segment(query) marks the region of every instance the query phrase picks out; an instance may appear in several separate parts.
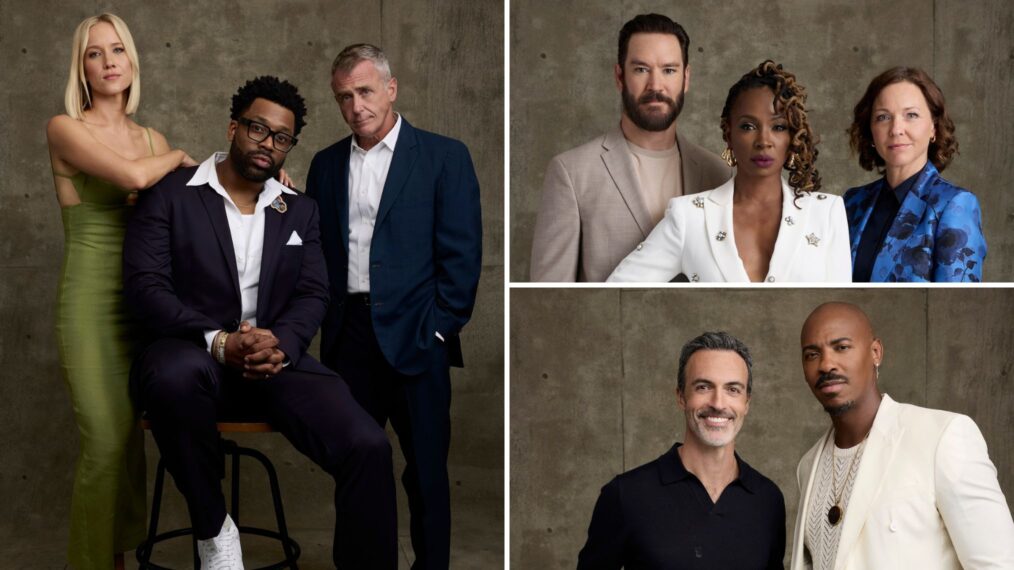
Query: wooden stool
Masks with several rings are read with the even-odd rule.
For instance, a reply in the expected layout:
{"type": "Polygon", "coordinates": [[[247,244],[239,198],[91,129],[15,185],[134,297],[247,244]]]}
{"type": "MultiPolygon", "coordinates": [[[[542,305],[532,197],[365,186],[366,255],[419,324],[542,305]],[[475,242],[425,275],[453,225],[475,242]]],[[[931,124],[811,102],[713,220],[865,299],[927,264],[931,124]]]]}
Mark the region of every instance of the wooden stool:
{"type": "MultiPolygon", "coordinates": [[[[240,446],[233,441],[222,438],[221,445],[224,454],[232,457],[231,498],[231,516],[241,535],[245,534],[267,537],[280,542],[285,556],[281,561],[255,570],[276,570],[284,568],[298,569],[296,562],[301,553],[298,543],[289,536],[285,522],[280,490],[276,472],[270,460],[262,453],[256,450],[240,446]],[[278,531],[240,525],[239,504],[240,458],[243,455],[254,458],[261,463],[268,475],[277,523],[278,531]]],[[[148,536],[135,550],[140,569],[172,570],[149,561],[155,544],[186,535],[192,536],[194,570],[200,570],[200,561],[197,548],[197,543],[192,527],[157,533],[165,473],[164,461],[160,458],[157,467],[148,536]]],[[[255,421],[230,421],[217,423],[218,433],[269,433],[275,431],[269,423],[255,421]]],[[[150,420],[143,418],[141,422],[142,429],[151,430],[150,420]]]]}

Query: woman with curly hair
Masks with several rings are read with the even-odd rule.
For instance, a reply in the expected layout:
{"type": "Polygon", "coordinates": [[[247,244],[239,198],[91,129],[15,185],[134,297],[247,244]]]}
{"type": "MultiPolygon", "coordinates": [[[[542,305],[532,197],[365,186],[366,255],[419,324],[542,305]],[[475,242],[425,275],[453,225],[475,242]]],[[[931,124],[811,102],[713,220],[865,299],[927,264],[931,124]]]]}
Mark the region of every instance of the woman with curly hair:
{"type": "Polygon", "coordinates": [[[850,230],[853,261],[853,282],[981,281],[983,261],[988,248],[982,231],[979,204],[974,194],[940,177],[958,149],[953,120],[948,115],[941,90],[925,72],[917,68],[895,67],[875,77],[854,109],[854,120],[849,130],[851,148],[858,156],[860,166],[869,172],[875,168],[883,177],[867,185],[851,189],[844,196],[850,230]]]}
{"type": "Polygon", "coordinates": [[[768,59],[740,79],[730,90],[721,117],[722,135],[728,146],[722,157],[736,167],[735,176],[719,188],[670,200],[665,217],[645,240],[619,264],[607,280],[625,282],[666,282],[681,274],[691,282],[849,282],[851,274],[845,207],[840,197],[819,192],[821,181],[815,165],[817,139],[808,123],[805,109],[806,89],[797,83],[794,75],[768,59]],[[782,179],[782,169],[788,171],[788,181],[782,179]]]}

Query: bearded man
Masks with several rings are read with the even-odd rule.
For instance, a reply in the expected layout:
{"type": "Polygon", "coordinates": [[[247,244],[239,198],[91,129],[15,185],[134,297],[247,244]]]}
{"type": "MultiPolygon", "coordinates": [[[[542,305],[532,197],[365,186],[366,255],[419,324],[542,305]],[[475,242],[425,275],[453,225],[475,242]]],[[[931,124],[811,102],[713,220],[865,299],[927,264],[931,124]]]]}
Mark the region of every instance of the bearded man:
{"type": "Polygon", "coordinates": [[[752,389],[752,358],[746,345],[726,332],[707,332],[684,344],[679,360],[676,399],[686,418],[685,442],[676,444],[658,459],[617,476],[602,489],[591,520],[586,543],[579,556],[578,570],[599,570],[679,568],[781,569],[785,546],[785,514],[783,494],[774,483],[749,466],[735,452],[735,439],[748,414],[752,389]]]}
{"type": "Polygon", "coordinates": [[[329,293],[315,201],[283,186],[275,179],[305,123],[306,105],[295,86],[266,75],[248,82],[234,95],[227,135],[231,145],[229,153],[216,153],[199,166],[177,170],[142,194],[126,233],[124,252],[124,292],[128,305],[151,336],[132,365],[131,386],[138,408],[147,412],[163,462],[186,500],[203,568],[243,570],[239,530],[226,512],[220,481],[223,465],[216,420],[253,415],[268,422],[335,480],[336,529],[332,560],[340,568],[397,569],[396,509],[391,450],[384,431],[354,399],[345,381],[305,352],[325,316],[329,293]]]}
{"type": "Polygon", "coordinates": [[[553,158],[545,175],[542,199],[537,216],[531,260],[531,280],[547,282],[604,282],[619,262],[643,241],[663,216],[669,199],[718,187],[732,176],[731,169],[723,160],[677,133],[677,122],[690,81],[689,37],[681,25],[660,14],[638,15],[624,25],[619,34],[618,59],[614,69],[614,79],[622,100],[622,114],[618,128],[553,158]]]}

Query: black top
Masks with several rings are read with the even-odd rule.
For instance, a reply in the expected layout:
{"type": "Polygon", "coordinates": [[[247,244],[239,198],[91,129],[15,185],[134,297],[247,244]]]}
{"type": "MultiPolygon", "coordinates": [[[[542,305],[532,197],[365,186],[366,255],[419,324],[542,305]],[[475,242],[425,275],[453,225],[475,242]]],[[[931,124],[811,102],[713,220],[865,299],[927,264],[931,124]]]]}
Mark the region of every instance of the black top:
{"type": "Polygon", "coordinates": [[[901,205],[922,171],[921,171],[902,182],[892,191],[885,180],[872,212],[861,237],[853,266],[853,282],[869,282],[872,274],[872,270],[877,256],[899,210],[901,205]]]}
{"type": "Polygon", "coordinates": [[[578,570],[701,569],[782,569],[785,546],[785,508],[782,493],[774,483],[753,469],[736,455],[740,476],[725,488],[717,503],[713,503],[700,480],[685,469],[677,452],[678,442],[666,454],[651,462],[620,475],[603,487],[592,516],[586,544],[579,554],[578,570]]]}

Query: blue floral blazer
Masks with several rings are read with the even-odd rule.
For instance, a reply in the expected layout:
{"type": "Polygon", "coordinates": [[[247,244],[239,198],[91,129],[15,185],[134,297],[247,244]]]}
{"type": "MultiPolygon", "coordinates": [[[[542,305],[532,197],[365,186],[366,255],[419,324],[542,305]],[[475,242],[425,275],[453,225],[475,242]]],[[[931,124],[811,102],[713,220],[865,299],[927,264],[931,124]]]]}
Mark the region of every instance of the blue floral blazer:
{"type": "MultiPolygon", "coordinates": [[[[905,282],[916,281],[951,282],[980,282],[982,277],[982,264],[987,252],[987,245],[982,231],[980,207],[974,194],[943,179],[932,163],[928,162],[901,205],[875,260],[871,276],[872,282],[905,282]]],[[[867,185],[848,190],[844,196],[849,227],[853,265],[860,239],[876,203],[880,191],[887,188],[886,179],[882,178],[867,185]]]]}

